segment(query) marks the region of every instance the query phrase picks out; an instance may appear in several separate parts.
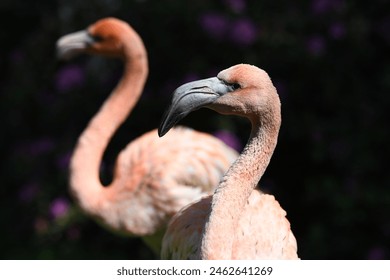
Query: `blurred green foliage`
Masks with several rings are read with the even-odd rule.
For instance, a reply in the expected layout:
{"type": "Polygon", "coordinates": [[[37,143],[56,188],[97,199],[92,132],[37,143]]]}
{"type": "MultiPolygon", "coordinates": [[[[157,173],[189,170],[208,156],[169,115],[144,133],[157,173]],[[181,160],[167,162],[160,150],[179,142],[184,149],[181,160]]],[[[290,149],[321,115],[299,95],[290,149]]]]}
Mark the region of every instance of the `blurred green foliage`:
{"type": "MultiPolygon", "coordinates": [[[[157,126],[173,90],[184,82],[214,75],[226,67],[243,62],[258,65],[270,74],[281,96],[283,121],[277,149],[260,186],[275,195],[287,213],[298,242],[299,255],[303,259],[381,259],[390,257],[390,198],[388,161],[390,86],[390,66],[389,59],[390,27],[389,4],[385,0],[363,1],[337,0],[276,1],[222,0],[217,1],[147,0],[44,1],[16,1],[0,3],[1,40],[0,81],[0,113],[2,126],[5,130],[1,137],[1,173],[4,185],[0,188],[1,209],[0,216],[1,231],[0,252],[2,259],[149,259],[155,257],[139,239],[119,237],[105,230],[79,211],[68,192],[68,161],[78,136],[121,76],[121,65],[119,61],[96,57],[81,57],[69,62],[60,62],[56,59],[55,42],[62,35],[85,28],[100,18],[114,16],[126,21],[136,29],[144,40],[150,60],[150,75],[141,100],[127,121],[115,135],[107,150],[102,167],[102,181],[109,182],[117,153],[131,140],[157,126]]],[[[199,110],[181,123],[211,133],[224,129],[235,135],[245,144],[250,126],[245,120],[218,115],[208,110],[199,110]]]]}

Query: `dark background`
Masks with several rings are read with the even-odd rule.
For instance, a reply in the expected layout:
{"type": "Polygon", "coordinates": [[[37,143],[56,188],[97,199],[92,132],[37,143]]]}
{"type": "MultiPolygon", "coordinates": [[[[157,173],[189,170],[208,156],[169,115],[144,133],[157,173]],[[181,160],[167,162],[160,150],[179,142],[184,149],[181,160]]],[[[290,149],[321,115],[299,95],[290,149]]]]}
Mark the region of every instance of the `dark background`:
{"type": "MultiPolygon", "coordinates": [[[[120,61],[84,56],[65,63],[56,60],[55,41],[62,35],[82,29],[104,16],[114,16],[125,20],[139,32],[147,47],[150,63],[150,75],[140,102],[128,120],[115,135],[107,150],[102,167],[102,181],[109,182],[116,155],[129,141],[157,126],[174,88],[187,81],[216,75],[220,70],[241,62],[257,65],[269,73],[278,89],[282,102],[283,121],[277,149],[261,184],[266,191],[273,193],[286,211],[298,243],[299,254],[302,259],[385,259],[390,257],[390,199],[388,162],[390,83],[389,45],[390,41],[390,21],[388,1],[317,0],[305,1],[256,1],[242,0],[194,1],[173,0],[161,1],[80,0],[58,1],[49,0],[25,1],[3,1],[0,5],[0,119],[3,131],[0,141],[2,185],[0,189],[0,255],[2,259],[148,259],[154,256],[139,239],[119,237],[103,229],[79,211],[68,192],[68,165],[70,155],[80,133],[119,79],[122,70],[120,61]]],[[[220,115],[202,108],[181,122],[197,129],[218,135],[239,149],[244,145],[249,133],[249,125],[245,120],[220,115]]]]}

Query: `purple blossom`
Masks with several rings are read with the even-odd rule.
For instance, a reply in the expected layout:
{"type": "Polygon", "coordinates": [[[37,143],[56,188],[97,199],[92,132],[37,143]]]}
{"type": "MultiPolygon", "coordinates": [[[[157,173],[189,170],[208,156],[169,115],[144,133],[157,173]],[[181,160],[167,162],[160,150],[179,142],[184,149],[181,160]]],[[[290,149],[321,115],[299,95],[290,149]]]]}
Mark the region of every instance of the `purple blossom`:
{"type": "Polygon", "coordinates": [[[55,145],[55,144],[52,139],[46,137],[38,140],[30,145],[30,149],[31,153],[36,154],[36,155],[45,153],[50,151],[54,149],[55,145]]]}
{"type": "Polygon", "coordinates": [[[78,66],[74,64],[72,65],[68,65],[59,70],[57,73],[55,81],[57,90],[61,92],[65,92],[71,90],[80,86],[83,84],[85,79],[85,75],[82,69],[78,66]]]}
{"type": "Polygon", "coordinates": [[[331,0],[313,0],[311,4],[311,9],[313,13],[318,14],[326,13],[331,7],[331,0]]]}
{"type": "Polygon", "coordinates": [[[224,37],[227,31],[229,24],[229,23],[228,19],[224,15],[217,13],[210,13],[212,12],[204,14],[200,18],[200,24],[201,26],[209,35],[218,39],[220,39],[224,37]]]}
{"type": "Polygon", "coordinates": [[[314,35],[308,39],[306,43],[306,47],[308,51],[311,55],[318,56],[322,55],[325,50],[326,46],[326,44],[325,40],[322,36],[318,35],[314,35]]]}
{"type": "Polygon", "coordinates": [[[385,259],[386,252],[385,252],[384,248],[377,246],[373,246],[369,251],[367,257],[367,259],[374,260],[380,260],[385,259]]]}
{"type": "Polygon", "coordinates": [[[230,35],[231,33],[230,39],[235,43],[239,45],[246,46],[250,45],[254,43],[257,37],[257,29],[255,25],[251,20],[247,18],[242,18],[244,19],[239,19],[235,21],[232,25],[230,35]]]}
{"type": "Polygon", "coordinates": [[[56,219],[62,217],[67,214],[67,213],[69,210],[69,202],[66,198],[60,197],[58,198],[57,198],[53,201],[52,202],[50,206],[50,213],[52,217],[56,219]]]}
{"type": "Polygon", "coordinates": [[[311,3],[311,11],[315,14],[322,14],[333,11],[338,10],[342,7],[343,3],[343,0],[313,0],[311,3]]]}
{"type": "Polygon", "coordinates": [[[37,183],[33,182],[34,183],[29,183],[22,186],[18,194],[19,200],[25,203],[30,202],[35,198],[39,190],[39,187],[37,183]]]}
{"type": "Polygon", "coordinates": [[[72,152],[68,152],[64,154],[57,158],[57,167],[60,169],[65,170],[63,169],[68,169],[71,156],[72,156],[72,152]]]}
{"type": "Polygon", "coordinates": [[[340,23],[341,22],[338,22],[334,23],[330,26],[329,31],[330,36],[334,39],[340,39],[345,36],[346,32],[344,24],[340,23]]]}
{"type": "Polygon", "coordinates": [[[246,8],[246,1],[244,0],[224,0],[225,4],[233,11],[237,13],[242,13],[246,8]]]}
{"type": "Polygon", "coordinates": [[[33,157],[41,155],[47,153],[51,151],[55,148],[55,144],[51,138],[45,136],[41,138],[34,140],[29,143],[21,144],[19,149],[18,147],[19,152],[27,154],[33,157]]]}
{"type": "Polygon", "coordinates": [[[212,134],[216,137],[222,141],[227,145],[232,148],[238,151],[241,151],[242,147],[242,143],[241,142],[236,135],[227,130],[219,130],[212,134]]]}

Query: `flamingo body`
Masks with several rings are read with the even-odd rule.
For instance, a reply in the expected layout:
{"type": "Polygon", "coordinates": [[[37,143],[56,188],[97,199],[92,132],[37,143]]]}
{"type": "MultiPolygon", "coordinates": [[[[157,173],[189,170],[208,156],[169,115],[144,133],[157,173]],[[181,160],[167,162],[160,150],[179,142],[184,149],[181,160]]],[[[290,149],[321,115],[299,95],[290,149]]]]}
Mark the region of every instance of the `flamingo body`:
{"type": "Polygon", "coordinates": [[[70,186],[72,193],[81,209],[112,231],[120,234],[142,236],[155,252],[159,252],[161,240],[158,239],[164,230],[170,218],[181,208],[211,191],[237,156],[236,152],[214,137],[186,128],[175,129],[171,136],[162,140],[158,138],[156,129],[148,132],[131,142],[117,157],[113,179],[109,186],[102,186],[99,175],[100,165],[105,150],[114,133],[129,115],[141,95],[148,73],[147,53],[141,38],[128,24],[115,18],[106,18],[96,22],[84,30],[63,36],[57,42],[58,57],[67,59],[82,53],[118,58],[123,61],[124,69],[122,77],[100,109],[93,117],[79,138],[71,158],[70,167],[70,186]]]}
{"type": "MultiPolygon", "coordinates": [[[[119,154],[114,172],[114,178],[121,178],[120,181],[106,188],[102,188],[102,194],[97,196],[98,200],[90,204],[91,200],[80,199],[79,203],[83,210],[93,216],[104,225],[119,232],[140,236],[147,236],[164,229],[170,218],[184,206],[212,191],[218,183],[229,165],[236,159],[236,153],[212,136],[184,127],[177,127],[165,139],[158,139],[157,130],[153,130],[144,134],[133,141],[119,154]],[[227,157],[220,157],[221,152],[227,157]]],[[[73,187],[73,191],[76,197],[80,197],[78,190],[73,187]]]]}

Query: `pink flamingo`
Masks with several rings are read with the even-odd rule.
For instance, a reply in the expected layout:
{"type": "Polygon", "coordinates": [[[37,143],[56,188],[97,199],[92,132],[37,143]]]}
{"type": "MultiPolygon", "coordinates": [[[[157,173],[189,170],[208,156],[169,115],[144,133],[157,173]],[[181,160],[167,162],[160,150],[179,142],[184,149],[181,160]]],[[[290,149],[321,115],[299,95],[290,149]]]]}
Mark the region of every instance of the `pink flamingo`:
{"type": "Polygon", "coordinates": [[[162,140],[158,138],[156,130],[148,132],[131,142],[117,157],[112,183],[104,188],[99,177],[99,170],[103,154],[112,136],[129,114],[138,100],[143,89],[148,73],[147,53],[140,37],[126,22],[113,18],[106,18],[96,22],[85,30],[63,36],[57,42],[58,57],[67,59],[81,53],[101,55],[120,58],[124,64],[124,72],[120,81],[98,112],[91,120],[79,138],[70,162],[70,186],[73,194],[82,210],[113,231],[128,235],[142,236],[148,245],[156,251],[160,251],[161,239],[167,223],[172,216],[184,206],[212,190],[229,166],[238,157],[237,153],[217,139],[206,134],[182,127],[174,130],[168,138],[162,140]]]}
{"type": "Polygon", "coordinates": [[[243,64],[239,64],[220,72],[217,77],[191,82],[180,86],[174,93],[171,106],[164,117],[159,130],[159,135],[162,136],[182,118],[192,111],[202,107],[210,108],[222,114],[232,114],[248,118],[252,125],[250,137],[242,153],[229,169],[212,196],[208,196],[185,207],[173,217],[164,236],[161,257],[165,259],[298,259],[296,240],[290,228],[290,224],[286,218],[286,213],[272,195],[268,195],[254,189],[267,167],[276,145],[281,122],[280,101],[275,88],[266,72],[254,66],[243,64]]]}

